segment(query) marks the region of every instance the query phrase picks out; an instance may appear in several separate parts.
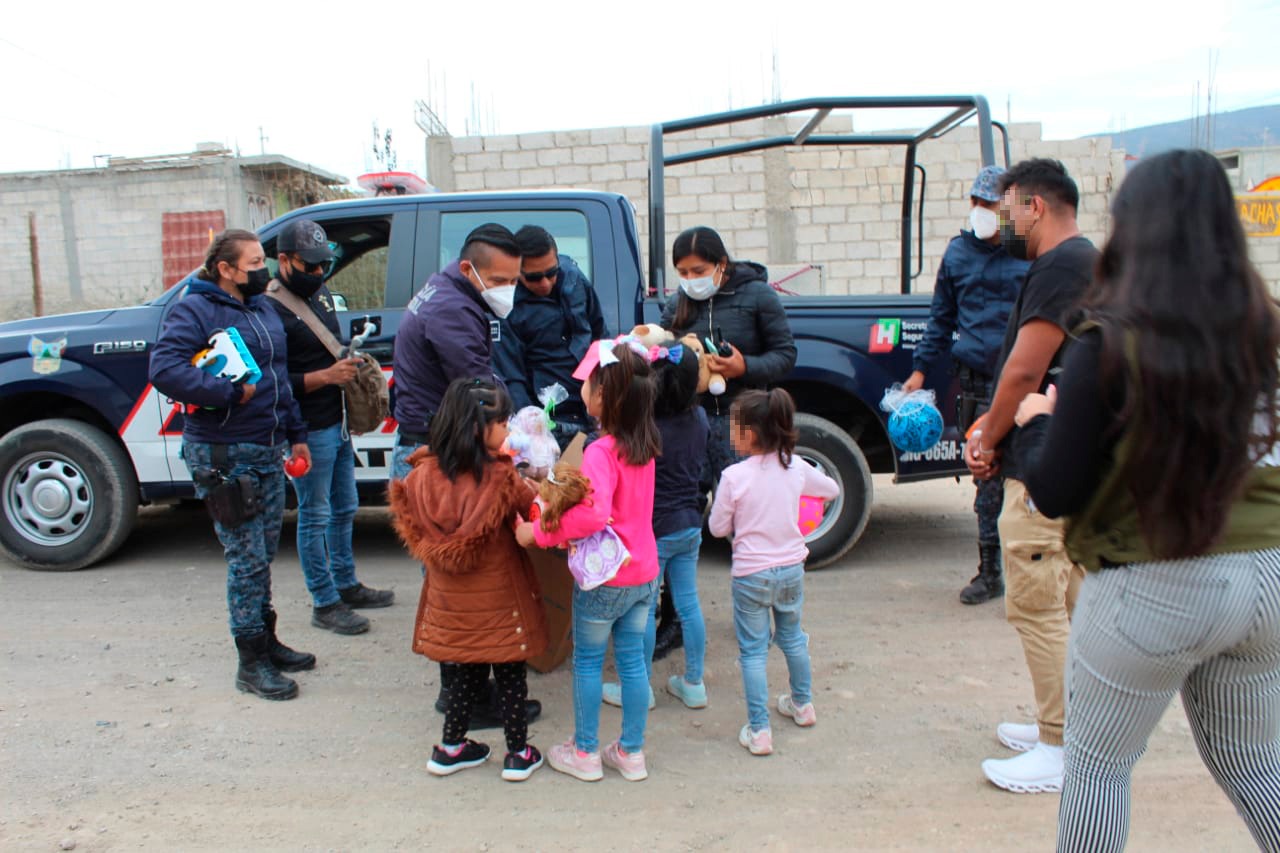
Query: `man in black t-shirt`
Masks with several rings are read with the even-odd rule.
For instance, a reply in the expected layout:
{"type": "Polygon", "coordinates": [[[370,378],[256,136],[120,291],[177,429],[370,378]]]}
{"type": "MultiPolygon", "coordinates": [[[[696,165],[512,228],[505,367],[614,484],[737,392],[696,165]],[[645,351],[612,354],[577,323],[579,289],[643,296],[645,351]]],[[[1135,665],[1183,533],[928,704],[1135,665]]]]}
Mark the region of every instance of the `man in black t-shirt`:
{"type": "Polygon", "coordinates": [[[986,777],[1001,788],[1019,793],[1060,792],[1063,772],[1064,670],[1072,609],[1084,570],[1068,559],[1063,542],[1063,523],[1038,514],[1020,479],[1018,461],[1012,450],[1015,411],[1026,394],[1044,391],[1059,371],[1069,332],[1078,320],[1080,299],[1091,279],[1098,252],[1080,233],[1076,221],[1079,194],[1075,184],[1058,160],[1035,159],[1021,162],[1001,176],[1002,243],[1012,255],[1033,260],[1010,316],[998,365],[997,384],[990,410],[977,424],[965,451],[966,464],[979,480],[1002,473],[1006,487],[999,523],[1006,575],[1006,616],[1019,635],[1033,682],[1038,709],[1037,724],[1000,723],[996,731],[1001,743],[1024,754],[1008,759],[983,761],[986,777]]]}

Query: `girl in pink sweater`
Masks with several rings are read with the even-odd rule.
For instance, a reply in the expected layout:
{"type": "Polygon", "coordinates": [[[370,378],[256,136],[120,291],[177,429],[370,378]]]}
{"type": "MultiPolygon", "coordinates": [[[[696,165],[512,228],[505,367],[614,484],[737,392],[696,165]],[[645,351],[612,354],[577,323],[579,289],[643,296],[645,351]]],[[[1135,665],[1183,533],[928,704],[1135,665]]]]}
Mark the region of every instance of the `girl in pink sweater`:
{"type": "Polygon", "coordinates": [[[739,733],[739,743],[754,755],[768,755],[772,750],[766,671],[772,613],[773,639],[785,654],[791,690],[777,697],[777,710],[801,727],[813,726],[817,717],[811,701],[811,674],[807,637],[800,624],[803,601],[804,561],[808,554],[797,520],[801,495],[832,499],[839,495],[839,484],[806,462],[792,458],[796,439],[794,401],[784,389],[744,391],[734,402],[730,415],[730,436],[735,452],[749,457],[723,471],[709,521],[710,532],[716,536],[733,538],[732,583],[735,627],[749,720],[739,733]]]}
{"type": "Polygon", "coordinates": [[[643,747],[650,691],[646,671],[644,635],[648,614],[658,586],[658,556],[652,525],[655,461],[661,444],[653,415],[655,391],[648,351],[633,337],[594,342],[573,376],[583,382],[582,397],[589,414],[600,422],[601,437],[585,449],[581,471],[590,480],[592,492],[588,500],[562,514],[556,531],[544,531],[540,522],[520,524],[516,538],[524,546],[552,547],[599,532],[609,523],[632,556],[610,581],[587,591],[575,585],[572,609],[575,733],[572,739],[549,750],[547,758],[553,768],[587,782],[602,779],[602,762],[617,769],[630,782],[647,778],[643,747]],[[600,751],[598,737],[603,663],[610,636],[614,644],[615,664],[622,683],[622,736],[600,751]]]}

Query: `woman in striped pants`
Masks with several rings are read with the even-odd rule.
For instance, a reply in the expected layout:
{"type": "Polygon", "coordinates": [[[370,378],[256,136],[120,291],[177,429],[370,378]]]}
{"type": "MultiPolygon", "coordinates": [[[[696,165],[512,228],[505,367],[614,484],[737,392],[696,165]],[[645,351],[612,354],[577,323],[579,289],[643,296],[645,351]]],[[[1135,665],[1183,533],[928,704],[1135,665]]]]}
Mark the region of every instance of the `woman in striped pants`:
{"type": "Polygon", "coordinates": [[[1066,548],[1071,559],[1090,569],[1075,609],[1066,674],[1065,774],[1058,828],[1059,851],[1120,851],[1128,835],[1130,773],[1172,697],[1179,692],[1200,756],[1243,818],[1260,849],[1280,852],[1280,451],[1277,400],[1280,314],[1251,263],[1229,184],[1219,161],[1203,151],[1175,151],[1143,160],[1131,171],[1112,202],[1112,231],[1084,302],[1086,322],[1077,330],[1056,390],[1027,397],[1017,413],[1025,484],[1040,513],[1067,517],[1066,548]]]}

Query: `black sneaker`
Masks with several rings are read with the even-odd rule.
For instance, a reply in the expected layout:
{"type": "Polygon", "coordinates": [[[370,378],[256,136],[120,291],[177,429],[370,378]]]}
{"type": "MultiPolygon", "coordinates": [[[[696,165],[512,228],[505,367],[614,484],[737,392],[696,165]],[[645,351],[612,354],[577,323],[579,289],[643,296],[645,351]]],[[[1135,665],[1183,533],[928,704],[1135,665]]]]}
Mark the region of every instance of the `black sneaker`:
{"type": "Polygon", "coordinates": [[[501,775],[504,780],[516,782],[526,780],[538,769],[543,765],[543,757],[534,745],[528,744],[525,750],[519,753],[508,752],[504,760],[503,770],[501,775]]]}
{"type": "Polygon", "coordinates": [[[311,620],[311,625],[345,635],[352,635],[367,632],[371,625],[367,618],[355,613],[345,602],[340,601],[326,607],[314,608],[311,620]]]}
{"type": "Polygon", "coordinates": [[[428,772],[438,776],[447,776],[464,769],[478,766],[486,761],[490,754],[490,749],[487,745],[466,739],[461,750],[457,754],[452,756],[439,746],[433,746],[432,754],[427,766],[428,772]]]}
{"type": "Polygon", "coordinates": [[[379,608],[391,606],[394,601],[394,592],[390,590],[378,590],[367,587],[360,583],[351,587],[339,590],[340,597],[344,603],[353,608],[379,608]]]}

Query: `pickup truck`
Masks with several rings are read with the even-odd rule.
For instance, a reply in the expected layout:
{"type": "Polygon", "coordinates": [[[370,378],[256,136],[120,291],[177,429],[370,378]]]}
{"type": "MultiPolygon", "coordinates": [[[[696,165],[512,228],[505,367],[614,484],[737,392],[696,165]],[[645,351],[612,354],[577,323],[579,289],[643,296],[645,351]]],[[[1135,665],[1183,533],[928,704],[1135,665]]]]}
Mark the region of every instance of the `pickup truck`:
{"type": "MultiPolygon", "coordinates": [[[[796,367],[783,383],[799,403],[799,455],[838,479],[843,495],[826,506],[822,523],[808,535],[812,568],[832,563],[853,547],[867,525],[872,505],[872,473],[891,473],[898,482],[961,474],[964,468],[951,405],[956,389],[944,365],[931,378],[947,423],[940,443],[925,453],[905,454],[891,447],[878,403],[887,386],[908,376],[912,349],[926,325],[931,297],[910,294],[913,241],[918,245],[926,176],[915,160],[916,147],[976,117],[982,163],[993,163],[992,123],[985,100],[977,95],[932,98],[849,98],[796,101],[654,125],[651,138],[649,271],[644,270],[632,201],[610,192],[565,190],[407,195],[321,203],[287,213],[259,230],[268,258],[274,258],[276,238],[286,224],[303,216],[323,224],[337,255],[326,282],[339,299],[344,338],[373,326],[365,347],[389,369],[394,338],[405,304],[427,278],[456,257],[465,234],[479,224],[494,220],[511,228],[537,223],[555,235],[561,251],[575,259],[595,286],[607,324],[616,331],[659,319],[666,295],[663,169],[683,162],[787,145],[901,145],[907,149],[901,227],[901,295],[782,298],[799,349],[796,367]],[[801,112],[812,116],[798,133],[664,156],[665,136],[705,126],[801,112]],[[894,107],[943,109],[943,118],[920,131],[859,135],[822,135],[819,126],[832,110],[894,107]]],[[[147,383],[148,358],[167,312],[184,294],[175,287],[143,305],[27,319],[0,324],[0,549],[11,561],[36,570],[76,570],[106,559],[128,539],[140,505],[192,498],[191,477],[180,457],[182,409],[147,383]]],[[[356,439],[358,479],[365,501],[383,497],[396,426],[390,419],[376,432],[356,439]]]]}

